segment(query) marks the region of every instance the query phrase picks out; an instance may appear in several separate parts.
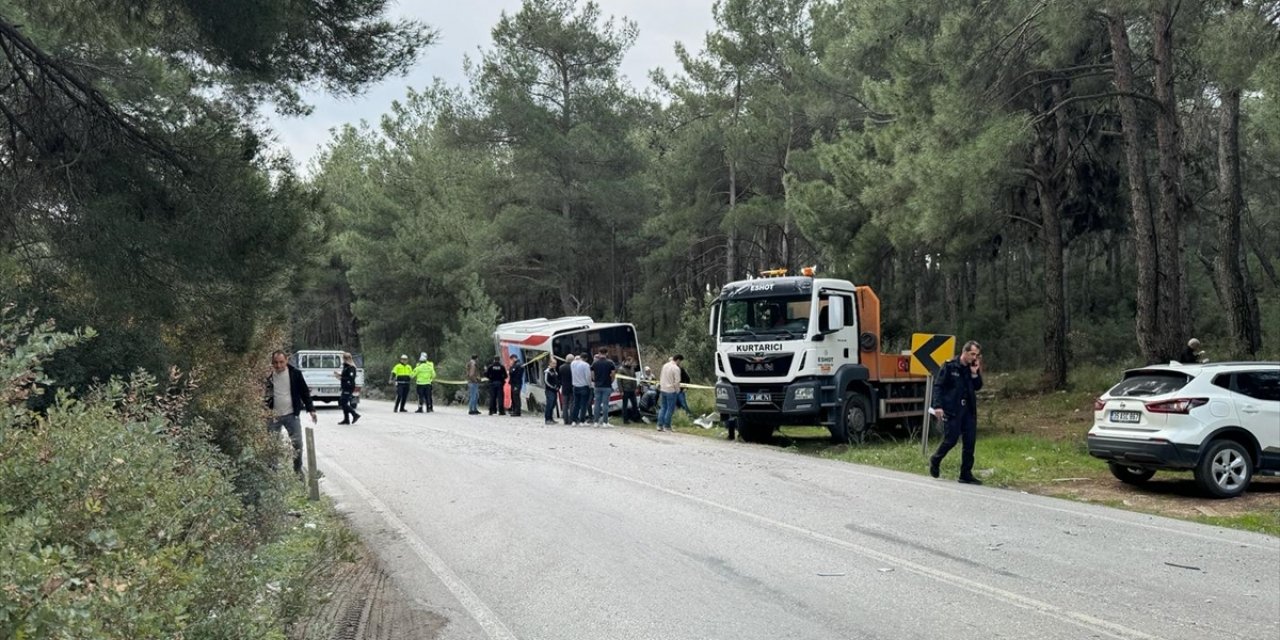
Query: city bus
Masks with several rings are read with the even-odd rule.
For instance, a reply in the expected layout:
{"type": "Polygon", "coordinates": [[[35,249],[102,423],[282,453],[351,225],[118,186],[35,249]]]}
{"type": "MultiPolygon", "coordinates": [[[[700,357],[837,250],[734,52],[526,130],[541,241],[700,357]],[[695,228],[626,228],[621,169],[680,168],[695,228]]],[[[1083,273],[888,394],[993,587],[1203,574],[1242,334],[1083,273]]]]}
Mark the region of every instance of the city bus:
{"type": "MultiPolygon", "coordinates": [[[[635,326],[629,323],[611,323],[595,322],[590,316],[570,316],[554,319],[540,318],[501,324],[494,332],[495,350],[505,367],[513,356],[525,367],[524,386],[519,395],[528,407],[527,399],[532,396],[539,405],[545,400],[545,388],[543,384],[543,375],[548,357],[554,357],[558,367],[568,353],[579,355],[585,352],[595,354],[602,347],[607,348],[609,357],[619,366],[628,355],[636,363],[637,371],[643,371],[635,326]]],[[[616,386],[609,400],[611,412],[621,410],[621,396],[616,386]]]]}

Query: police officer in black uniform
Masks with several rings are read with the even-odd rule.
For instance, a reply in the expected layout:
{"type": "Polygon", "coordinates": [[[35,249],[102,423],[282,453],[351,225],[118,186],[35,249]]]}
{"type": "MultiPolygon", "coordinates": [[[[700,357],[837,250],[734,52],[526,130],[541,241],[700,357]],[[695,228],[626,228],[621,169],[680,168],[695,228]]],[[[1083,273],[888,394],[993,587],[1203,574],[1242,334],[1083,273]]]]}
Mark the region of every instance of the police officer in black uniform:
{"type": "Polygon", "coordinates": [[[510,366],[508,376],[508,381],[511,391],[511,404],[509,415],[516,417],[521,416],[521,404],[522,402],[521,391],[524,379],[524,371],[523,366],[520,360],[517,356],[512,356],[510,360],[510,366]]]}
{"type": "Polygon", "coordinates": [[[976,392],[982,388],[981,365],[981,347],[976,341],[969,341],[964,346],[960,355],[944,364],[939,370],[935,381],[932,408],[933,414],[944,422],[944,439],[930,459],[930,475],[935,478],[939,477],[941,462],[958,441],[962,441],[962,456],[959,483],[979,485],[983,483],[973,475],[974,453],[976,438],[976,392]]]}
{"type": "Polygon", "coordinates": [[[490,397],[489,402],[489,415],[506,414],[503,387],[508,375],[498,356],[494,356],[485,371],[485,375],[489,382],[490,397]]]}

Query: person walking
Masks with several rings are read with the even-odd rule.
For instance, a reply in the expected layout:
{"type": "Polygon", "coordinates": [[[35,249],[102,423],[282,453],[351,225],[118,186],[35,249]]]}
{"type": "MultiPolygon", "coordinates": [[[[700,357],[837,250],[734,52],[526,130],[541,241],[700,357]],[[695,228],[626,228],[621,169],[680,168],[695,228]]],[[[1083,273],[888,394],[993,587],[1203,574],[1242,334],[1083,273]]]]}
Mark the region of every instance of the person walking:
{"type": "Polygon", "coordinates": [[[557,369],[558,378],[560,385],[561,409],[561,415],[566,425],[571,425],[573,417],[573,405],[572,363],[576,357],[571,353],[565,355],[565,357],[557,369]]]}
{"type": "Polygon", "coordinates": [[[507,377],[507,371],[502,365],[499,357],[495,355],[485,370],[485,375],[488,380],[490,396],[489,403],[489,415],[506,415],[505,402],[503,396],[503,387],[507,377]]]}
{"type": "Polygon", "coordinates": [[[353,401],[356,385],[357,373],[352,354],[348,352],[343,352],[342,357],[343,361],[342,368],[337,374],[340,381],[340,387],[339,406],[343,413],[343,420],[337,423],[341,425],[354,424],[362,416],[354,410],[353,401]]]}
{"type": "Polygon", "coordinates": [[[510,407],[509,416],[518,417],[522,414],[522,390],[524,378],[524,369],[518,355],[511,355],[510,360],[508,378],[508,382],[510,390],[510,407]]]}
{"type": "Polygon", "coordinates": [[[585,357],[575,358],[571,365],[571,381],[573,388],[573,415],[572,424],[577,425],[583,424],[586,419],[587,407],[591,400],[591,370],[585,357]]]}
{"type": "Polygon", "coordinates": [[[935,453],[931,456],[929,470],[931,477],[939,478],[941,462],[958,441],[962,442],[961,467],[958,482],[967,484],[982,485],[981,481],[973,475],[977,412],[976,392],[982,388],[981,363],[981,346],[975,341],[969,341],[964,346],[960,355],[942,365],[936,375],[932,405],[932,413],[944,423],[944,437],[935,453]]]}
{"type": "Polygon", "coordinates": [[[468,411],[469,415],[480,415],[478,408],[479,388],[481,379],[478,361],[478,356],[473,354],[470,358],[466,367],[466,378],[468,390],[468,411]]]}
{"type": "Polygon", "coordinates": [[[618,369],[616,378],[621,396],[621,411],[623,424],[628,424],[633,421],[640,421],[640,417],[637,399],[637,367],[634,357],[627,355],[618,369]]]}
{"type": "Polygon", "coordinates": [[[396,386],[396,394],[392,412],[408,412],[405,407],[414,370],[409,363],[409,356],[402,354],[399,359],[399,362],[392,368],[391,380],[396,386]]]}
{"type": "Polygon", "coordinates": [[[303,474],[302,469],[303,442],[299,415],[304,410],[308,413],[313,423],[318,422],[309,388],[300,370],[289,363],[285,352],[276,350],[271,357],[272,373],[265,379],[264,396],[264,403],[271,413],[268,429],[270,435],[278,440],[282,426],[287,431],[293,450],[293,463],[294,471],[300,478],[303,474]]]}
{"type": "Polygon", "coordinates": [[[672,420],[675,410],[680,389],[680,364],[684,358],[681,354],[676,354],[663,366],[659,374],[660,409],[659,410],[657,431],[672,431],[672,420]]]}
{"type": "Polygon", "coordinates": [[[556,365],[554,356],[548,354],[546,366],[543,372],[543,380],[545,391],[544,424],[549,425],[555,424],[554,415],[559,393],[559,373],[556,365]]]}
{"type": "Polygon", "coordinates": [[[418,400],[418,407],[415,413],[433,412],[433,393],[432,385],[436,375],[434,363],[429,360],[426,353],[421,352],[418,365],[413,370],[418,400]]]}
{"type": "Polygon", "coordinates": [[[614,377],[616,373],[616,365],[608,356],[608,351],[607,347],[601,347],[598,352],[591,366],[591,375],[594,387],[595,399],[594,409],[595,425],[609,426],[608,419],[610,406],[610,399],[613,389],[614,377]]]}

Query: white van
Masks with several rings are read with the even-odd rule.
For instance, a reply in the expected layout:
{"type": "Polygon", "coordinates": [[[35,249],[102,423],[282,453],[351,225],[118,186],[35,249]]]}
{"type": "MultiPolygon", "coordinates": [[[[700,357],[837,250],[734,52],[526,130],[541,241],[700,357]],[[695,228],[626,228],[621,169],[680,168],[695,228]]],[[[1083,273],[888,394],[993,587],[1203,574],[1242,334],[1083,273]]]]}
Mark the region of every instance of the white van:
{"type": "MultiPolygon", "coordinates": [[[[329,403],[338,401],[340,395],[340,375],[342,367],[342,350],[304,350],[293,354],[293,363],[302,373],[311,392],[312,400],[329,403]]],[[[364,382],[362,355],[352,354],[357,370],[355,391],[352,398],[352,409],[358,405],[361,392],[364,382]]]]}

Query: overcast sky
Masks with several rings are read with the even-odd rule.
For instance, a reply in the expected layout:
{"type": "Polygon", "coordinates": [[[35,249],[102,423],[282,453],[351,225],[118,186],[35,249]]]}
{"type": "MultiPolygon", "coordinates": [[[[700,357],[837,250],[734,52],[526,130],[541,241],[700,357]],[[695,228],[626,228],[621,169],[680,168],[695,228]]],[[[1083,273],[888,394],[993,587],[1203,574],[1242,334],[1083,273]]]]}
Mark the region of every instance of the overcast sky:
{"type": "MultiPolygon", "coordinates": [[[[510,15],[520,10],[521,0],[399,0],[393,4],[393,16],[413,18],[426,23],[438,32],[437,43],[425,50],[408,76],[393,78],[372,87],[358,98],[337,99],[321,94],[307,94],[307,101],[315,107],[311,115],[301,118],[285,118],[272,114],[269,119],[281,145],[292,153],[298,166],[305,172],[317,149],[329,139],[331,128],[364,120],[375,123],[393,101],[404,97],[407,87],[421,88],[429,86],[437,76],[450,85],[464,85],[463,60],[466,55],[477,61],[480,50],[491,48],[490,32],[504,10],[510,15]]],[[[692,51],[701,50],[705,34],[715,26],[711,13],[712,0],[597,0],[603,16],[627,17],[637,23],[639,32],[636,42],[623,61],[620,72],[639,90],[648,87],[648,71],[660,67],[672,72],[678,68],[674,53],[674,44],[681,41],[692,51]]]]}

